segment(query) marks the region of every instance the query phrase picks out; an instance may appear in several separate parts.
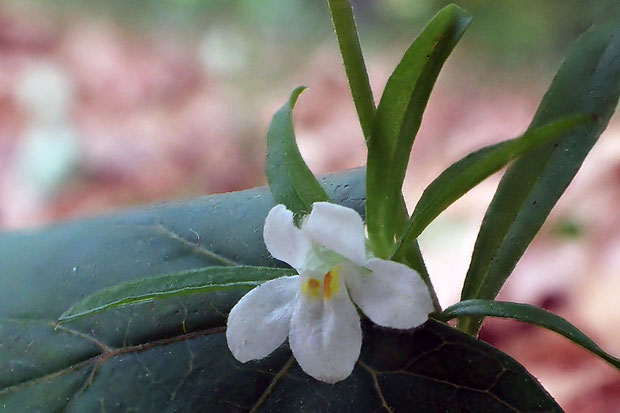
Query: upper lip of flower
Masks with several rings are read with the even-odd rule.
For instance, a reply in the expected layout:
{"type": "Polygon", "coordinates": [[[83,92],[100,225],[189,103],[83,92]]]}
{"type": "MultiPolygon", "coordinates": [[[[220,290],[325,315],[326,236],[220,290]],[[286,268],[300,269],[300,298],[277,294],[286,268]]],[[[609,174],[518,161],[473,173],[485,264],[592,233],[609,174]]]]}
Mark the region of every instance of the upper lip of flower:
{"type": "Polygon", "coordinates": [[[288,338],[293,353],[302,369],[316,379],[332,383],[342,380],[350,375],[359,356],[362,342],[360,319],[352,300],[374,323],[391,328],[412,328],[424,322],[432,309],[432,302],[426,284],[415,271],[400,263],[374,258],[367,259],[363,221],[355,210],[326,202],[316,202],[299,229],[294,225],[292,212],[283,205],[277,205],[271,209],[265,221],[264,238],[268,250],[274,257],[291,265],[301,275],[280,278],[266,282],[245,295],[230,312],[227,331],[227,342],[234,356],[243,362],[267,356],[288,338]]]}

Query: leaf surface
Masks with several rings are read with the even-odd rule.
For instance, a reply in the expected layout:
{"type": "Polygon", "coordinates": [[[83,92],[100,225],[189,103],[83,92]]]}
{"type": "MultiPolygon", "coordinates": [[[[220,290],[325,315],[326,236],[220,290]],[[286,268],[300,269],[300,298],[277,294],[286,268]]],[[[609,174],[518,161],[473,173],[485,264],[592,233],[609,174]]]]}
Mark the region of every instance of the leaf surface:
{"type": "MultiPolygon", "coordinates": [[[[104,288],[145,277],[193,270],[210,266],[241,265],[276,267],[283,265],[269,256],[262,242],[262,224],[274,201],[265,187],[246,191],[212,196],[184,202],[166,203],[100,218],[71,222],[41,230],[0,235],[1,286],[0,295],[0,407],[8,412],[71,413],[110,412],[244,412],[248,411],[277,412],[355,411],[359,412],[390,411],[397,412],[461,411],[492,412],[557,412],[562,411],[535,379],[509,356],[444,324],[432,320],[416,330],[402,331],[379,328],[365,321],[362,356],[351,377],[335,385],[322,384],[302,373],[291,357],[287,343],[263,360],[241,364],[228,351],[225,336],[226,314],[249,288],[187,294],[111,309],[55,327],[55,321],[69,306],[104,288]]],[[[331,198],[361,212],[364,208],[364,170],[358,170],[322,181],[331,198]]]]}

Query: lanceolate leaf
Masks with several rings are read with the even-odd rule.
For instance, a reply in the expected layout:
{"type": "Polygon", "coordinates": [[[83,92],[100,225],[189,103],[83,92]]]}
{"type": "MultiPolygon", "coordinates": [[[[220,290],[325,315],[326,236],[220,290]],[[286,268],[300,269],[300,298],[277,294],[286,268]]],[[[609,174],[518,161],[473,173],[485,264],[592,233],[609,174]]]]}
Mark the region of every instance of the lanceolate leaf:
{"type": "Polygon", "coordinates": [[[549,329],[565,337],[608,362],[620,370],[620,359],[609,355],[587,336],[569,322],[562,318],[543,309],[527,304],[479,299],[473,299],[460,302],[444,310],[440,317],[445,321],[455,318],[465,316],[488,316],[513,319],[549,329]]]}
{"type": "MultiPolygon", "coordinates": [[[[444,324],[432,320],[416,330],[404,331],[378,328],[366,322],[361,360],[347,380],[333,385],[317,382],[300,371],[285,344],[267,359],[241,364],[230,355],[224,334],[227,312],[250,287],[183,295],[111,309],[55,327],[55,320],[72,304],[104,288],[145,277],[222,265],[278,266],[283,264],[270,257],[262,241],[262,224],[274,201],[265,187],[251,190],[144,208],[111,216],[74,222],[31,232],[0,235],[0,409],[8,412],[71,413],[98,412],[248,412],[317,412],[324,411],[387,412],[388,405],[392,412],[466,411],[487,412],[562,412],[558,406],[523,367],[503,353],[444,324]],[[472,362],[477,366],[473,377],[468,369],[472,362]]],[[[323,182],[331,198],[363,213],[364,206],[364,170],[359,170],[323,182]]]]}
{"type": "Polygon", "coordinates": [[[443,211],[455,201],[486,178],[503,167],[514,159],[536,148],[545,143],[555,140],[561,135],[588,121],[591,117],[584,115],[576,115],[530,130],[518,138],[485,147],[470,154],[455,163],[445,170],[426,188],[415,208],[404,233],[395,250],[392,257],[400,257],[405,251],[404,247],[414,241],[430,223],[443,211]]]}
{"type": "Polygon", "coordinates": [[[249,266],[214,266],[137,279],[123,283],[98,291],[73,305],[59,317],[58,322],[62,323],[93,315],[100,312],[123,306],[133,305],[157,299],[163,299],[177,297],[188,294],[206,293],[229,289],[245,289],[254,287],[268,280],[284,276],[296,274],[293,270],[267,267],[249,266]]]}
{"type": "Polygon", "coordinates": [[[282,203],[298,217],[306,215],[311,211],[312,203],[319,201],[327,201],[328,197],[302,158],[296,143],[293,124],[292,111],[298,97],[306,88],[302,86],[295,89],[292,93],[289,100],[279,109],[272,119],[267,136],[267,155],[265,168],[270,188],[276,203],[282,203]]]}
{"type": "MultiPolygon", "coordinates": [[[[594,27],[579,38],[570,54],[564,62],[540,105],[530,127],[535,128],[574,113],[592,113],[598,118],[598,122],[586,124],[567,133],[557,143],[549,143],[521,157],[507,170],[487,211],[478,236],[462,293],[462,299],[482,298],[491,299],[495,297],[554,206],[580,167],[588,153],[606,126],[617,105],[620,92],[620,20],[616,19],[613,23],[594,27]]],[[[477,332],[481,322],[479,318],[460,322],[460,328],[473,334],[477,332]]]]}
{"type": "Polygon", "coordinates": [[[438,13],[406,52],[401,61],[389,79],[374,117],[372,133],[368,141],[368,162],[367,191],[368,195],[367,214],[368,231],[375,254],[385,257],[390,253],[394,235],[401,229],[396,227],[395,218],[410,151],[421,122],[423,113],[439,72],[445,61],[471,21],[470,16],[456,5],[449,5],[438,13]]]}

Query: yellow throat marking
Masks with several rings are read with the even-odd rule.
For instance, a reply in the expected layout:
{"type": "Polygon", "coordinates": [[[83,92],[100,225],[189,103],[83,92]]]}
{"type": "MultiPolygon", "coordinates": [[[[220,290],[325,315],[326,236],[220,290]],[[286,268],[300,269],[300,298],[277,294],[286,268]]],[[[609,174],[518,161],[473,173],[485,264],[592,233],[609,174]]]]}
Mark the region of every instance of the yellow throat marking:
{"type": "Polygon", "coordinates": [[[325,274],[322,281],[315,278],[309,278],[305,280],[302,285],[302,292],[308,296],[317,299],[322,296],[323,300],[328,300],[337,295],[340,289],[340,281],[339,283],[340,271],[339,267],[338,265],[325,274]]]}

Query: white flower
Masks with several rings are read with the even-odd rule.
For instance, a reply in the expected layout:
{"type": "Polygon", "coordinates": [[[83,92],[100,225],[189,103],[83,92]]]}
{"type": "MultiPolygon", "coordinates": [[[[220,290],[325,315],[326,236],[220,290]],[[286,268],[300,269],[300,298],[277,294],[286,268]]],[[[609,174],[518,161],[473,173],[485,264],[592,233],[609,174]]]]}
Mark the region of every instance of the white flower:
{"type": "Polygon", "coordinates": [[[418,273],[403,264],[376,258],[367,258],[363,221],[355,211],[349,208],[325,202],[317,202],[299,229],[295,226],[292,213],[283,205],[273,206],[266,219],[264,229],[264,240],[268,250],[274,257],[289,264],[298,271],[299,275],[274,279],[258,286],[243,297],[230,312],[226,334],[229,348],[236,359],[242,362],[264,358],[282,344],[288,336],[291,349],[298,363],[306,373],[319,380],[330,383],[342,380],[350,375],[359,356],[362,340],[360,319],[353,302],[376,324],[387,327],[406,329],[418,326],[426,320],[433,307],[428,288],[418,273]]]}

